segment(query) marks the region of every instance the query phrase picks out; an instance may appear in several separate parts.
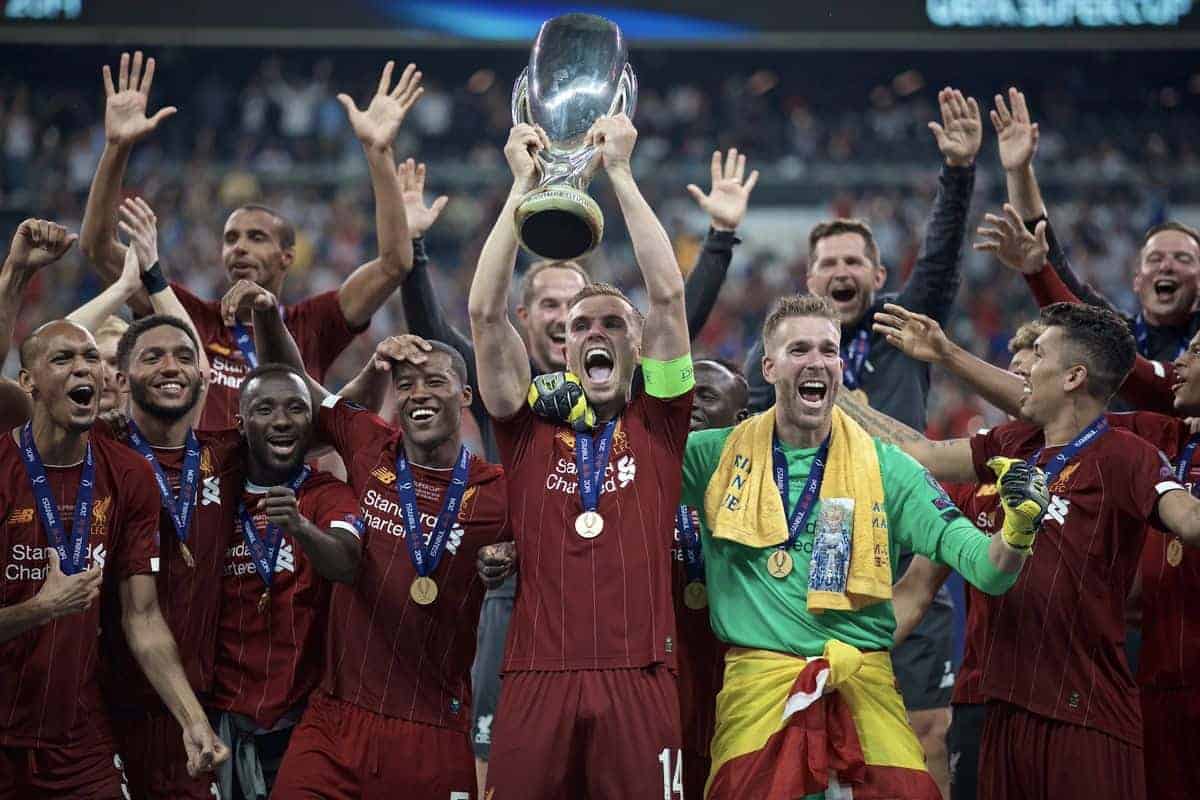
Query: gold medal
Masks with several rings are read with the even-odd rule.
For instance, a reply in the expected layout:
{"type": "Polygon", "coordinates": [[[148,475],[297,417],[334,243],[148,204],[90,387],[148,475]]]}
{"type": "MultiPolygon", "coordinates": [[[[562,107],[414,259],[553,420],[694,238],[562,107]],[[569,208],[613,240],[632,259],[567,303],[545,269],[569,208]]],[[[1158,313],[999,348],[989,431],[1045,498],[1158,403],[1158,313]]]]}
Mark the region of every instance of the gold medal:
{"type": "Polygon", "coordinates": [[[269,587],[263,591],[260,597],[257,605],[257,609],[260,614],[264,613],[268,610],[270,598],[270,590],[269,587]]]}
{"type": "Polygon", "coordinates": [[[792,556],[787,550],[779,549],[773,549],[767,560],[767,572],[771,577],[782,580],[786,578],[792,571],[794,566],[792,556]]]}
{"type": "Polygon", "coordinates": [[[432,604],[436,599],[438,594],[438,588],[436,583],[431,577],[416,577],[410,587],[410,596],[414,602],[420,605],[425,606],[432,604]]]}
{"type": "Polygon", "coordinates": [[[701,610],[708,606],[706,583],[697,580],[689,582],[685,587],[684,592],[684,603],[687,608],[694,610],[701,610]]]}
{"type": "Polygon", "coordinates": [[[1182,563],[1183,557],[1183,546],[1180,539],[1175,536],[1168,544],[1166,557],[1169,565],[1173,567],[1177,567],[1182,563]]]}
{"type": "Polygon", "coordinates": [[[600,535],[604,527],[604,520],[596,511],[586,511],[576,517],[575,524],[576,533],[582,538],[587,539],[593,539],[600,535]]]}
{"type": "Polygon", "coordinates": [[[194,558],[186,543],[187,542],[180,541],[180,552],[182,559],[187,567],[194,568],[195,564],[194,558]]]}

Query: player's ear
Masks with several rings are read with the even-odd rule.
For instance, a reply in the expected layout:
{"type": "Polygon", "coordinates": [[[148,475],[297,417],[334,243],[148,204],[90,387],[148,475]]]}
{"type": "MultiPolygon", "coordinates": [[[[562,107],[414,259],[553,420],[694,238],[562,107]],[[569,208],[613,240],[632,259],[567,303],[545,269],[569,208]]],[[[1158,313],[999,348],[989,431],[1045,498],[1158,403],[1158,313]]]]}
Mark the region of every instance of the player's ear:
{"type": "Polygon", "coordinates": [[[1064,375],[1063,384],[1064,391],[1069,392],[1077,390],[1085,390],[1088,376],[1086,365],[1078,364],[1069,368],[1064,375]]]}
{"type": "Polygon", "coordinates": [[[21,389],[33,397],[37,398],[37,391],[35,382],[32,375],[29,370],[25,368],[20,368],[18,375],[18,383],[21,389]]]}
{"type": "Polygon", "coordinates": [[[468,384],[464,384],[462,388],[461,399],[460,404],[461,408],[468,408],[471,404],[473,397],[473,392],[471,386],[468,384]]]}
{"type": "Polygon", "coordinates": [[[762,371],[764,378],[768,384],[775,384],[778,379],[775,368],[775,362],[764,350],[764,354],[762,358],[762,371]]]}
{"type": "Polygon", "coordinates": [[[128,376],[123,372],[119,371],[115,371],[115,381],[119,390],[122,392],[126,392],[130,390],[129,381],[128,376]]]}
{"type": "Polygon", "coordinates": [[[234,419],[234,423],[237,430],[244,436],[246,435],[244,420],[240,413],[235,413],[234,419]]]}

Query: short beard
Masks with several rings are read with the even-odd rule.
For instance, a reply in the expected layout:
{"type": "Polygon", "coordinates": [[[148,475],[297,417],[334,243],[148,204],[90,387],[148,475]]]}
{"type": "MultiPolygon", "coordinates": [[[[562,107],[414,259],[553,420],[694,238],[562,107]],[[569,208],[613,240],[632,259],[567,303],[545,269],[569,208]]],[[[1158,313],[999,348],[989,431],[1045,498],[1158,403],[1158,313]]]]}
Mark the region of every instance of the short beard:
{"type": "Polygon", "coordinates": [[[200,392],[200,386],[194,383],[183,406],[176,407],[169,407],[160,405],[152,401],[149,396],[149,392],[144,385],[137,383],[130,383],[130,392],[134,404],[145,413],[159,420],[170,423],[176,422],[192,412],[197,404],[200,392]]]}

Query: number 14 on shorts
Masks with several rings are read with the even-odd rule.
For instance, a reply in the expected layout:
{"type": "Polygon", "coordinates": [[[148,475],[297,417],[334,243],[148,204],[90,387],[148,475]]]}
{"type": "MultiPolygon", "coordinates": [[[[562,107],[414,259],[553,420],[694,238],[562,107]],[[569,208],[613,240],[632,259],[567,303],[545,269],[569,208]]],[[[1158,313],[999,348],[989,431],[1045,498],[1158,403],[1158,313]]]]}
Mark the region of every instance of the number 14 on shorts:
{"type": "Polygon", "coordinates": [[[663,800],[683,800],[683,781],[682,750],[675,748],[665,748],[659,754],[658,758],[661,767],[663,780],[663,800]]]}

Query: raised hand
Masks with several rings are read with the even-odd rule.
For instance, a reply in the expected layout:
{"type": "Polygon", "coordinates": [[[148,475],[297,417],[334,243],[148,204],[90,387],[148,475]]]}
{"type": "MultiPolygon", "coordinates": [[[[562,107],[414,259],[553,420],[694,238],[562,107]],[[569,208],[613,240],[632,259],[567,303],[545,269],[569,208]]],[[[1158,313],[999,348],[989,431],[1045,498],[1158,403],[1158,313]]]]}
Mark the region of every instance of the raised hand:
{"type": "Polygon", "coordinates": [[[276,486],[270,487],[258,504],[258,510],[264,512],[269,523],[277,526],[287,532],[292,533],[299,529],[303,518],[299,511],[298,500],[294,491],[287,486],[276,486]]]}
{"type": "Polygon", "coordinates": [[[53,546],[47,549],[47,572],[46,577],[35,598],[51,619],[73,614],[85,612],[97,598],[101,589],[102,570],[95,566],[81,572],[68,576],[61,571],[59,554],[53,546]]]}
{"type": "Polygon", "coordinates": [[[637,131],[629,117],[622,113],[614,116],[602,116],[596,119],[585,136],[584,144],[595,147],[597,164],[609,172],[620,169],[629,170],[630,161],[637,137],[637,131]]]}
{"type": "Polygon", "coordinates": [[[544,129],[525,123],[519,123],[512,128],[504,149],[505,158],[514,177],[514,190],[527,192],[536,187],[541,169],[535,156],[539,150],[549,149],[550,144],[544,129]]]}
{"type": "Polygon", "coordinates": [[[1013,206],[1006,203],[1003,207],[1003,216],[986,214],[982,225],[977,230],[978,239],[973,245],[973,249],[994,254],[1003,264],[1024,274],[1036,274],[1044,267],[1049,249],[1046,236],[1046,220],[1039,221],[1033,233],[1029,232],[1013,206]]]}
{"type": "Polygon", "coordinates": [[[135,251],[142,272],[148,270],[158,262],[156,216],[150,206],[140,197],[126,199],[119,208],[119,216],[118,227],[129,239],[132,246],[128,249],[135,251]]]}
{"type": "Polygon", "coordinates": [[[884,336],[889,344],[898,349],[911,358],[928,363],[937,363],[949,355],[951,344],[938,322],[930,317],[910,311],[898,305],[887,303],[883,310],[874,314],[873,331],[884,336]]]}
{"type": "Polygon", "coordinates": [[[726,155],[723,168],[720,150],[713,153],[711,163],[711,189],[707,195],[695,184],[688,184],[687,190],[700,206],[710,217],[712,228],[723,231],[734,231],[745,217],[749,197],[758,180],[759,172],[755,169],[743,183],[746,160],[744,155],[739,154],[736,148],[731,148],[726,155]]]}
{"type": "Polygon", "coordinates": [[[103,65],[102,72],[106,97],[105,120],[105,133],[108,143],[120,146],[132,145],[157,129],[160,123],[177,112],[176,106],[168,106],[161,109],[151,117],[146,116],[148,98],[155,71],[155,58],[146,59],[144,72],[142,51],[135,51],[131,62],[129,53],[121,53],[119,65],[118,80],[115,88],[109,65],[103,65]]]}
{"type": "Polygon", "coordinates": [[[1031,122],[1029,111],[1024,95],[1013,86],[1008,90],[1011,112],[1000,94],[994,96],[995,109],[990,112],[991,121],[997,132],[1000,158],[1004,169],[1011,172],[1029,166],[1036,154],[1039,135],[1038,125],[1031,122]]]}
{"type": "Polygon", "coordinates": [[[395,87],[389,90],[394,66],[394,61],[388,61],[384,68],[375,94],[365,111],[359,109],[348,94],[338,94],[337,99],[343,106],[356,136],[365,148],[384,149],[390,148],[407,114],[424,90],[420,86],[422,75],[411,62],[407,65],[395,87]]]}
{"type": "Polygon", "coordinates": [[[221,300],[220,309],[223,322],[227,326],[232,327],[239,317],[245,318],[254,309],[265,311],[278,306],[278,301],[274,294],[254,282],[245,279],[241,279],[233,284],[221,300]]]}
{"type": "Polygon", "coordinates": [[[973,163],[982,143],[982,126],[980,110],[974,98],[964,96],[961,91],[947,87],[938,92],[938,101],[942,119],[942,124],[932,121],[928,125],[947,164],[951,166],[967,166],[973,163]]]}
{"type": "Polygon", "coordinates": [[[397,178],[399,182],[410,234],[412,238],[420,238],[433,225],[448,202],[448,197],[444,195],[437,197],[429,207],[425,206],[423,196],[426,173],[425,163],[417,163],[410,158],[401,162],[397,169],[397,178]]]}
{"type": "Polygon", "coordinates": [[[383,372],[390,371],[395,362],[406,362],[418,365],[425,363],[428,354],[433,349],[429,342],[418,336],[410,334],[403,334],[386,338],[378,344],[372,358],[372,365],[375,370],[383,372]]]}
{"type": "Polygon", "coordinates": [[[72,246],[78,238],[77,234],[68,233],[65,227],[52,221],[29,218],[21,222],[14,236],[4,265],[21,273],[33,274],[38,270],[60,259],[72,246]]]}

